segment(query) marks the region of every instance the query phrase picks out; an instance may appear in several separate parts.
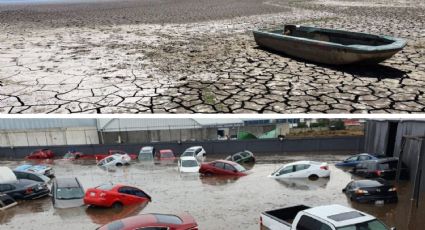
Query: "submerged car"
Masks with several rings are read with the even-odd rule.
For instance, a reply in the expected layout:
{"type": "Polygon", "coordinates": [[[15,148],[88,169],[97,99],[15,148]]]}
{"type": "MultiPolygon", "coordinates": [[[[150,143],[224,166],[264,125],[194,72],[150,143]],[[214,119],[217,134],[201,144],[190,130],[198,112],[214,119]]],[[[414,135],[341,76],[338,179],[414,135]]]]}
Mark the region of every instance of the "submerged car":
{"type": "Polygon", "coordinates": [[[172,150],[168,149],[164,149],[162,150],[158,150],[160,151],[155,154],[155,159],[159,161],[163,160],[170,161],[174,161],[176,158],[172,150]]]}
{"type": "Polygon", "coordinates": [[[98,166],[108,167],[111,166],[115,166],[119,167],[125,165],[129,165],[131,160],[130,156],[126,155],[128,154],[123,155],[119,154],[115,154],[107,157],[98,162],[98,166]]]}
{"type": "Polygon", "coordinates": [[[46,183],[39,182],[31,180],[23,179],[18,179],[14,182],[10,183],[1,183],[0,181],[0,193],[4,193],[14,198],[15,199],[23,199],[27,200],[40,198],[49,195],[50,191],[46,183]]]}
{"type": "Polygon", "coordinates": [[[53,181],[52,190],[51,188],[52,194],[52,203],[55,208],[67,208],[78,207],[84,205],[84,197],[85,193],[83,188],[81,184],[77,178],[57,178],[53,181]]]}
{"type": "Polygon", "coordinates": [[[63,157],[64,160],[84,160],[95,159],[95,155],[87,155],[81,152],[75,151],[68,151],[63,157]]]}
{"type": "Polygon", "coordinates": [[[346,187],[342,191],[352,200],[360,202],[374,202],[378,201],[387,202],[397,202],[398,199],[396,187],[391,184],[387,181],[383,179],[378,179],[374,180],[358,180],[348,183],[346,187]]]}
{"type": "Polygon", "coordinates": [[[97,187],[88,189],[85,194],[84,199],[84,204],[94,206],[105,207],[122,208],[122,206],[137,204],[145,203],[151,201],[151,197],[140,189],[131,186],[116,184],[118,185],[110,184],[105,184],[97,187]]]}
{"type": "Polygon", "coordinates": [[[0,193],[0,211],[5,210],[12,207],[17,205],[17,202],[10,196],[9,195],[0,193]]]}
{"type": "MultiPolygon", "coordinates": [[[[378,178],[391,179],[389,180],[395,179],[397,170],[398,162],[398,158],[385,158],[381,159],[368,161],[365,161],[359,164],[350,171],[352,173],[359,176],[367,178],[378,178]]],[[[406,166],[402,162],[402,165],[400,177],[403,179],[408,179],[408,170],[406,166]]]]}
{"type": "Polygon", "coordinates": [[[327,163],[323,162],[307,161],[298,161],[292,163],[286,164],[281,167],[270,175],[268,177],[277,178],[305,178],[316,179],[320,177],[330,177],[330,171],[327,163]]]}
{"type": "Polygon", "coordinates": [[[247,150],[244,150],[246,151],[236,153],[232,155],[227,157],[226,160],[233,161],[237,163],[253,163],[257,160],[256,159],[253,153],[247,150]]]}
{"type": "Polygon", "coordinates": [[[31,172],[41,174],[50,177],[54,177],[54,172],[52,167],[45,165],[39,165],[23,164],[25,165],[21,165],[15,168],[14,171],[18,171],[31,172]]]}
{"type": "Polygon", "coordinates": [[[47,196],[50,192],[46,183],[44,182],[39,182],[34,180],[22,179],[18,179],[14,172],[10,168],[6,167],[0,167],[0,192],[8,195],[15,199],[36,199],[42,197],[47,196]]]}
{"type": "Polygon", "coordinates": [[[223,160],[217,160],[215,161],[206,163],[202,163],[200,169],[199,168],[199,173],[206,175],[219,175],[238,176],[243,176],[247,175],[246,173],[246,169],[242,166],[235,162],[223,160]]]}
{"type": "Polygon", "coordinates": [[[44,175],[36,173],[21,171],[16,171],[14,170],[13,172],[15,175],[17,179],[26,179],[35,181],[40,182],[46,183],[50,183],[51,180],[52,179],[44,175]]]}
{"type": "Polygon", "coordinates": [[[206,152],[202,146],[193,146],[187,149],[182,153],[180,157],[194,157],[199,161],[201,162],[205,160],[206,156],[206,152]]]}
{"type": "Polygon", "coordinates": [[[141,148],[138,156],[138,160],[145,160],[152,161],[155,154],[155,148],[152,146],[146,146],[141,148]]]}
{"type": "Polygon", "coordinates": [[[195,157],[189,156],[185,156],[187,157],[181,157],[178,162],[178,166],[179,172],[195,173],[199,172],[200,166],[200,165],[198,161],[195,157]]]}
{"type": "Polygon", "coordinates": [[[55,156],[52,150],[48,149],[39,149],[30,153],[26,158],[29,159],[36,159],[34,160],[41,159],[51,159],[55,156]]]}
{"type": "Polygon", "coordinates": [[[354,167],[358,165],[360,163],[364,161],[371,160],[378,160],[379,158],[374,155],[367,153],[362,153],[350,157],[343,161],[335,164],[336,166],[341,167],[354,167]]]}
{"type": "Polygon", "coordinates": [[[193,217],[188,214],[170,215],[172,214],[159,214],[155,213],[153,214],[143,214],[135,216],[129,217],[119,220],[114,221],[97,229],[100,230],[132,230],[136,229],[141,230],[198,230],[198,226],[196,222],[193,217]]]}

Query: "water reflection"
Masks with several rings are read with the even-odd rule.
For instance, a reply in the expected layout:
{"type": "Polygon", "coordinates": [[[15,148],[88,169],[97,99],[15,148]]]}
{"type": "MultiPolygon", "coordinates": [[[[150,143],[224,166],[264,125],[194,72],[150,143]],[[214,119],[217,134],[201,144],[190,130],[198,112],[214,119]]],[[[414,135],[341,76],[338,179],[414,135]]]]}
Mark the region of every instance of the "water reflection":
{"type": "Polygon", "coordinates": [[[0,223],[2,224],[10,222],[15,216],[20,215],[30,215],[36,213],[41,213],[46,212],[52,209],[50,197],[45,197],[34,200],[26,200],[18,201],[18,205],[14,207],[8,209],[4,211],[0,211],[0,223]]]}
{"type": "Polygon", "coordinates": [[[236,182],[240,177],[236,176],[206,176],[202,175],[201,174],[200,179],[203,184],[206,184],[216,186],[226,185],[227,184],[236,182]]]}
{"type": "Polygon", "coordinates": [[[298,179],[276,179],[278,182],[288,188],[295,190],[314,190],[327,188],[326,187],[329,181],[329,179],[325,178],[320,178],[316,180],[311,180],[307,178],[302,178],[298,179]]]}
{"type": "Polygon", "coordinates": [[[92,222],[101,225],[103,225],[113,221],[135,215],[139,213],[147,206],[148,202],[139,205],[135,205],[125,206],[119,209],[112,208],[108,208],[94,207],[91,206],[86,209],[86,213],[90,218],[92,222]]]}

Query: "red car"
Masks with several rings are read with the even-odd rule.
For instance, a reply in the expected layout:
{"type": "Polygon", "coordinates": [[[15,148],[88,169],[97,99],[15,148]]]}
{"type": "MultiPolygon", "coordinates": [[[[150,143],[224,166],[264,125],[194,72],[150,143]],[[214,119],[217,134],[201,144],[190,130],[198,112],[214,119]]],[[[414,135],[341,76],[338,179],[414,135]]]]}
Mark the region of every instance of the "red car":
{"type": "Polygon", "coordinates": [[[96,154],[95,157],[96,160],[99,161],[111,155],[118,154],[122,154],[120,155],[127,154],[132,158],[130,159],[134,160],[138,158],[138,155],[136,154],[128,154],[127,152],[119,150],[109,150],[107,154],[96,154]]]}
{"type": "Polygon", "coordinates": [[[200,169],[199,168],[199,173],[206,175],[226,175],[239,176],[243,176],[248,175],[245,173],[246,169],[244,167],[235,162],[223,160],[217,160],[215,161],[206,163],[202,163],[200,169]]]}
{"type": "Polygon", "coordinates": [[[120,208],[125,205],[139,204],[151,201],[151,197],[141,190],[137,188],[125,185],[104,184],[100,186],[93,188],[88,189],[85,194],[84,201],[85,205],[90,205],[104,207],[109,207],[120,208]]]}
{"type": "Polygon", "coordinates": [[[155,159],[158,160],[175,160],[176,158],[172,150],[168,149],[163,149],[165,150],[158,150],[160,151],[155,154],[155,159]]]}
{"type": "Polygon", "coordinates": [[[54,152],[49,149],[39,149],[30,153],[26,158],[29,159],[50,159],[54,158],[54,152]]]}
{"type": "Polygon", "coordinates": [[[196,222],[193,217],[188,214],[173,215],[165,214],[143,214],[141,215],[133,216],[112,222],[97,229],[100,230],[107,230],[111,229],[118,230],[132,230],[136,229],[141,230],[150,230],[154,229],[163,230],[198,230],[198,226],[196,222]]]}

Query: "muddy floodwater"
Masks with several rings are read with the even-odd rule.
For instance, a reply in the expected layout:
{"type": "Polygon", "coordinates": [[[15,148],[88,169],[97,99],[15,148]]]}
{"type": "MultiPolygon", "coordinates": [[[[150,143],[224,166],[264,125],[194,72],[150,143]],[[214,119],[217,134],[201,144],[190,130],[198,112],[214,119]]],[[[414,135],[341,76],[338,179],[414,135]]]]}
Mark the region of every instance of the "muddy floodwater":
{"type": "MultiPolygon", "coordinates": [[[[339,204],[351,206],[376,216],[382,220],[389,226],[395,226],[398,230],[419,229],[420,223],[418,216],[425,216],[423,212],[419,214],[411,208],[409,183],[403,182],[399,189],[399,202],[395,204],[376,205],[372,204],[352,204],[340,190],[353,178],[351,174],[335,167],[332,163],[346,156],[318,156],[317,159],[330,161],[331,179],[320,179],[316,181],[298,179],[294,180],[279,181],[266,177],[286,161],[300,158],[294,155],[291,159],[276,159],[272,157],[259,158],[259,162],[252,167],[248,176],[239,178],[201,177],[197,174],[180,174],[177,170],[177,164],[164,165],[136,162],[127,167],[116,168],[106,171],[95,166],[93,161],[80,164],[56,160],[53,165],[57,177],[77,176],[86,189],[107,182],[121,183],[137,186],[152,196],[152,202],[141,206],[126,207],[122,210],[106,209],[87,207],[60,210],[53,208],[50,197],[32,201],[22,201],[15,207],[0,213],[0,229],[94,229],[99,226],[113,220],[142,213],[176,213],[187,212],[194,216],[201,229],[215,230],[220,229],[240,229],[255,230],[259,229],[259,216],[262,211],[302,204],[313,206],[329,204],[339,204]]],[[[1,164],[12,168],[24,162],[14,161],[2,161],[1,164]]],[[[419,208],[424,210],[424,204],[419,208]]]]}

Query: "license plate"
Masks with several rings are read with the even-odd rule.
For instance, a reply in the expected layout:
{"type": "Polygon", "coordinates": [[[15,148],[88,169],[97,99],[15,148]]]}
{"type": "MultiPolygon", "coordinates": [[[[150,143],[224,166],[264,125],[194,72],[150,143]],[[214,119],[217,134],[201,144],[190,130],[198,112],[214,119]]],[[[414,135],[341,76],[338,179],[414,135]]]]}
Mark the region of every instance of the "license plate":
{"type": "Polygon", "coordinates": [[[377,200],[376,199],[375,204],[380,205],[384,204],[384,200],[377,200]]]}

